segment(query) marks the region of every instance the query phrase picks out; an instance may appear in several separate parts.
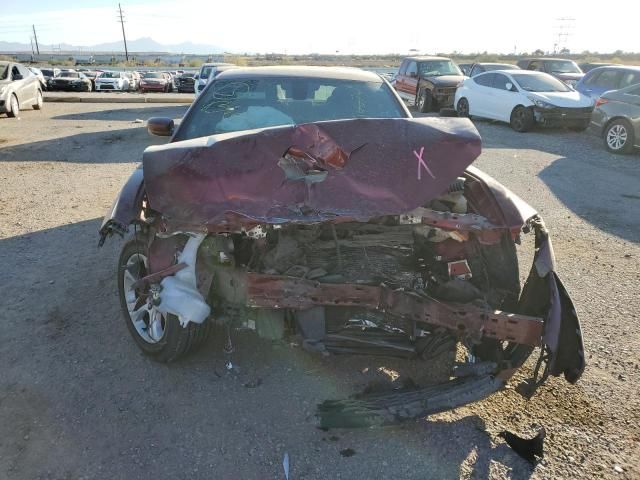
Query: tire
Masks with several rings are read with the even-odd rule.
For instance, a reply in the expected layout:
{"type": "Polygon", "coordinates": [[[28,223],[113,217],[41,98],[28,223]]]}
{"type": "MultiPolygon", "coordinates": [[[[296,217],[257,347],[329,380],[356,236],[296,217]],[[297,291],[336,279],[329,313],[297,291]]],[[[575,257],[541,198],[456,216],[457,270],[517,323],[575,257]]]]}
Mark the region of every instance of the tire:
{"type": "Polygon", "coordinates": [[[419,111],[423,113],[427,113],[433,111],[433,99],[432,95],[430,91],[422,88],[419,92],[418,97],[416,104],[419,111]]]}
{"type": "Polygon", "coordinates": [[[470,118],[469,111],[469,104],[468,100],[464,97],[463,97],[461,98],[460,98],[456,107],[457,112],[459,117],[466,118],[470,118]]]}
{"type": "Polygon", "coordinates": [[[513,109],[511,116],[510,123],[513,130],[523,133],[528,131],[532,128],[534,124],[534,120],[533,111],[529,108],[522,106],[518,106],[513,109]]]}
{"type": "Polygon", "coordinates": [[[154,309],[148,310],[137,291],[125,288],[125,284],[146,275],[147,243],[141,239],[132,239],[124,245],[119,258],[117,273],[118,288],[121,307],[127,327],[135,342],[144,354],[161,363],[169,363],[175,361],[196,349],[203,344],[210,332],[212,323],[207,320],[201,324],[189,323],[184,329],[180,324],[177,317],[170,314],[164,315],[154,309]],[[142,310],[135,325],[130,312],[130,308],[134,309],[134,313],[142,310]],[[152,317],[157,318],[156,322],[152,322],[152,317]],[[125,280],[125,275],[128,271],[129,275],[125,280]]]}
{"type": "Polygon", "coordinates": [[[41,91],[39,90],[38,89],[36,102],[33,106],[33,109],[36,110],[41,110],[43,106],[43,96],[41,91]]]}
{"type": "Polygon", "coordinates": [[[605,147],[609,152],[619,154],[627,154],[632,152],[635,144],[635,138],[632,125],[626,119],[616,119],[608,124],[604,132],[603,138],[605,147]]]}
{"type": "MultiPolygon", "coordinates": [[[[500,310],[516,312],[518,308],[518,302],[521,292],[519,276],[519,266],[516,245],[509,235],[504,235],[499,244],[491,245],[477,245],[483,260],[478,264],[473,264],[472,269],[478,269],[477,281],[486,281],[486,286],[501,294],[497,296],[488,295],[488,302],[492,307],[500,310]]],[[[481,361],[510,362],[514,368],[519,368],[526,360],[533,350],[531,346],[506,342],[502,342],[489,338],[484,338],[481,343],[473,347],[473,352],[481,361]]]]}
{"type": "Polygon", "coordinates": [[[14,118],[18,116],[20,112],[18,100],[15,94],[12,94],[9,101],[10,107],[9,111],[7,113],[8,117],[14,118]]]}

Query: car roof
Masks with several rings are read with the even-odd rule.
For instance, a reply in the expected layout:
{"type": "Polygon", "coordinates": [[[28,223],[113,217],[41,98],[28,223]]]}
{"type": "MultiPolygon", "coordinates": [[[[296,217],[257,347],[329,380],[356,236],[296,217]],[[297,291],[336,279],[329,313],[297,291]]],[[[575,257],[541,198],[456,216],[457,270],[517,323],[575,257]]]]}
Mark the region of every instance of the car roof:
{"type": "Polygon", "coordinates": [[[423,61],[434,60],[451,60],[451,59],[447,57],[433,56],[408,56],[410,57],[405,57],[405,60],[423,61]]]}
{"type": "Polygon", "coordinates": [[[640,66],[626,65],[605,65],[593,69],[590,71],[594,71],[598,70],[598,71],[606,69],[617,70],[625,70],[640,71],[640,66]]]}
{"type": "Polygon", "coordinates": [[[218,79],[241,78],[280,77],[319,78],[326,78],[340,80],[349,80],[367,82],[383,82],[378,74],[351,67],[332,67],[310,66],[266,66],[264,67],[248,67],[225,70],[216,77],[218,79]]]}
{"type": "Polygon", "coordinates": [[[208,63],[203,63],[200,68],[207,66],[220,66],[233,65],[235,64],[223,62],[206,62],[208,63]]]}
{"type": "Polygon", "coordinates": [[[531,61],[535,60],[540,61],[569,61],[574,62],[574,60],[565,58],[551,57],[526,57],[528,58],[523,58],[518,61],[531,61]]]}
{"type": "Polygon", "coordinates": [[[479,62],[473,65],[510,65],[515,67],[516,65],[508,63],[494,62],[479,62]]]}

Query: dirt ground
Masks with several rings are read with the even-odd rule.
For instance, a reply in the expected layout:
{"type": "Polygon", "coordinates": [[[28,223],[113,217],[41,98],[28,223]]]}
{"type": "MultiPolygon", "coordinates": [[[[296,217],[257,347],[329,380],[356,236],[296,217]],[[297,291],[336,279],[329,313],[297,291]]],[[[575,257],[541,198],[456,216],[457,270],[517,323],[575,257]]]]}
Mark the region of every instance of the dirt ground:
{"type": "Polygon", "coordinates": [[[640,156],[610,156],[598,140],[584,133],[549,131],[517,134],[504,125],[476,121],[484,141],[484,152],[476,164],[538,208],[550,229],[555,246],[559,273],[572,295],[581,318],[587,353],[588,369],[576,386],[554,377],[527,402],[516,391],[517,383],[531,373],[532,359],[505,390],[480,403],[439,415],[384,429],[322,431],[316,428],[315,405],[323,399],[344,397],[365,383],[362,359],[340,360],[318,358],[284,342],[271,343],[243,333],[235,337],[234,374],[224,372],[223,338],[217,334],[196,354],[170,366],[155,364],[140,353],[128,334],[119,309],[115,272],[121,240],[112,237],[102,249],[97,248],[100,219],[147,146],[167,141],[149,136],[137,120],[162,115],[180,119],[187,106],[166,105],[46,103],[43,112],[25,111],[19,119],[0,118],[0,478],[5,479],[231,479],[284,478],[282,463],[286,452],[290,458],[290,479],[609,478],[640,478],[640,333],[640,156]],[[496,436],[503,429],[531,435],[541,424],[547,429],[546,458],[532,468],[496,436]]]}

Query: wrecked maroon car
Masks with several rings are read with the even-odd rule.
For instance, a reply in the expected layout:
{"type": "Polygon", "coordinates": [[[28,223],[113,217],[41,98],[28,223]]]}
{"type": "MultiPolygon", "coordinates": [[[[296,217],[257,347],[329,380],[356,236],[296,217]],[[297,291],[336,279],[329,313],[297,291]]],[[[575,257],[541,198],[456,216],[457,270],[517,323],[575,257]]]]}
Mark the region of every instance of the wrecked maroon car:
{"type": "Polygon", "coordinates": [[[446,382],[322,403],[318,409],[323,426],[382,424],[451,409],[497,392],[538,346],[540,353],[532,384],[537,385],[549,375],[564,375],[569,382],[577,382],[585,366],[580,326],[574,306],[555,271],[554,254],[547,229],[535,210],[499,183],[471,165],[481,152],[481,138],[468,118],[413,118],[386,80],[375,74],[354,69],[309,67],[267,67],[230,70],[219,75],[194,102],[177,129],[169,118],[152,118],[147,122],[150,133],[171,136],[169,144],[146,148],[141,167],[131,175],[106,216],[100,230],[101,243],[111,234],[133,234],[124,246],[118,264],[118,286],[123,313],[132,336],[142,351],[160,362],[172,362],[202,344],[215,321],[234,328],[250,328],[271,339],[298,334],[305,348],[325,354],[364,354],[424,362],[425,369],[443,353],[463,349],[465,361],[456,363],[446,382]],[[526,234],[535,237],[534,261],[526,283],[521,288],[516,246],[526,234]]]}

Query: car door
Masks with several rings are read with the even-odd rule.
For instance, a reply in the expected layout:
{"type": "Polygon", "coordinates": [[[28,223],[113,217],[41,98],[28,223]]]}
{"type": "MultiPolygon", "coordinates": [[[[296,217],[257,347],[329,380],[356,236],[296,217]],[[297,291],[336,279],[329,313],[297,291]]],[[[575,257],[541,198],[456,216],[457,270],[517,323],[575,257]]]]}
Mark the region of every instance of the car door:
{"type": "Polygon", "coordinates": [[[495,114],[492,118],[506,122],[510,121],[511,114],[518,102],[518,90],[511,78],[504,74],[500,73],[495,73],[493,77],[490,93],[491,101],[490,100],[491,112],[495,114]]]}
{"type": "Polygon", "coordinates": [[[404,88],[404,77],[406,73],[406,69],[408,64],[408,60],[403,60],[396,76],[394,86],[399,95],[403,98],[404,88]]]}
{"type": "Polygon", "coordinates": [[[39,82],[36,76],[26,67],[24,65],[18,64],[18,69],[23,78],[24,84],[25,99],[25,103],[30,105],[34,104],[36,100],[39,82]]]}
{"type": "Polygon", "coordinates": [[[418,67],[416,61],[411,60],[408,64],[405,77],[404,89],[407,99],[413,102],[416,96],[418,83],[418,67]]]}
{"type": "Polygon", "coordinates": [[[471,94],[468,100],[469,102],[470,114],[488,118],[493,118],[491,115],[491,92],[493,80],[495,74],[490,72],[478,74],[470,80],[471,83],[470,88],[471,94]]]}

